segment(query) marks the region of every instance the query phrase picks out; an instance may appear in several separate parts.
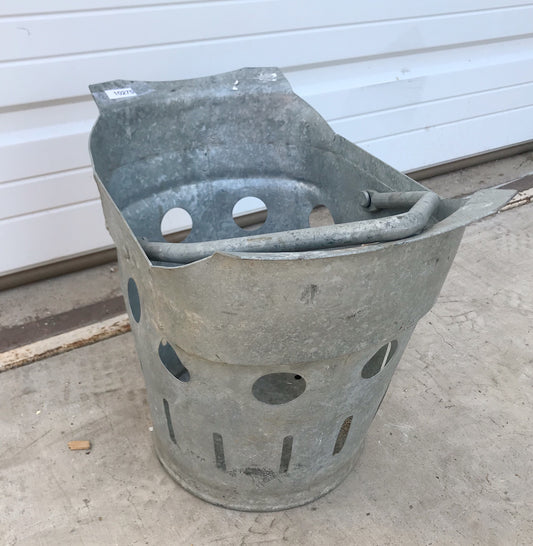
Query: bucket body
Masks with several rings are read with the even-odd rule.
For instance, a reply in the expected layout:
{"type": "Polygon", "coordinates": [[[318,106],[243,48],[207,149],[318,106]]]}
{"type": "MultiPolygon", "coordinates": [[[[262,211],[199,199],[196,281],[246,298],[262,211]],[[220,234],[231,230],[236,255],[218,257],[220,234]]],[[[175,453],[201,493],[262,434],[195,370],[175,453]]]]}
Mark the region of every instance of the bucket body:
{"type": "Polygon", "coordinates": [[[192,216],[192,230],[184,243],[238,237],[248,233],[233,220],[232,209],[240,198],[252,196],[261,199],[267,206],[266,222],[254,232],[265,234],[307,227],[311,211],[319,204],[327,207],[336,223],[353,222],[391,213],[367,211],[356,202],[359,191],[419,191],[425,188],[334,133],[311,107],[294,94],[279,69],[244,69],[237,72],[182,82],[110,82],[90,87],[102,114],[91,134],[91,153],[108,229],[117,245],[121,281],[147,390],[157,455],[168,472],[186,489],[215,504],[242,510],[277,510],[310,502],[338,485],[356,464],[367,430],[380,405],[417,321],[433,306],[452,263],[466,224],[496,211],[513,193],[493,190],[482,191],[467,199],[442,200],[424,232],[404,240],[305,252],[220,252],[186,265],[150,261],[138,240],[164,241],[160,225],[166,212],[179,206],[192,216]]]}

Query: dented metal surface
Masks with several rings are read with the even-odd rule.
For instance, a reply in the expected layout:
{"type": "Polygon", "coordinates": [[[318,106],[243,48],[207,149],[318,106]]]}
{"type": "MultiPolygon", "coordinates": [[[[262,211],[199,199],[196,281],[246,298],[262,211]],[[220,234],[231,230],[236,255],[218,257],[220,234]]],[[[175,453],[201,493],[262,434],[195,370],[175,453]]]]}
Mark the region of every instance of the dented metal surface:
{"type": "Polygon", "coordinates": [[[167,470],[184,487],[210,502],[242,510],[276,510],[310,502],[338,485],[355,465],[366,434],[417,321],[432,307],[449,270],[466,225],[499,209],[514,193],[486,189],[467,199],[440,200],[423,232],[399,241],[298,252],[220,252],[186,265],[149,261],[138,239],[164,243],[160,223],[166,211],[176,206],[188,210],[194,222],[187,243],[237,238],[246,235],[231,217],[234,204],[245,195],[259,197],[268,207],[267,221],[254,232],[261,236],[308,228],[310,211],[325,204],[336,223],[359,222],[399,214],[402,210],[371,210],[359,205],[359,192],[428,192],[425,188],[334,133],[311,107],[294,94],[278,69],[244,69],[236,72],[181,82],[110,82],[90,87],[101,112],[91,136],[91,154],[108,227],[117,245],[121,278],[147,388],[157,454],[167,470]],[[128,96],[116,100],[105,91],[129,88],[128,96]]]}

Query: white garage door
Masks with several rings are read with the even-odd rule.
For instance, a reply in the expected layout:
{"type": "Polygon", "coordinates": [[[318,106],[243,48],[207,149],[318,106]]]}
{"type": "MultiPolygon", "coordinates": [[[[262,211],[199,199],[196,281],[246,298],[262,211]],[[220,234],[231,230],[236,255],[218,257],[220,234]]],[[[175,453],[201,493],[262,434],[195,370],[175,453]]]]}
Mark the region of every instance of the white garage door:
{"type": "Polygon", "coordinates": [[[533,139],[533,3],[520,0],[420,0],[356,2],[352,0],[225,0],[171,2],[146,0],[2,0],[0,10],[0,275],[107,248],[112,244],[106,232],[95,185],[91,176],[87,146],[88,134],[97,112],[87,92],[88,84],[114,79],[164,80],[190,78],[250,66],[280,66],[297,91],[330,121],[335,130],[399,169],[412,170],[533,139]]]}

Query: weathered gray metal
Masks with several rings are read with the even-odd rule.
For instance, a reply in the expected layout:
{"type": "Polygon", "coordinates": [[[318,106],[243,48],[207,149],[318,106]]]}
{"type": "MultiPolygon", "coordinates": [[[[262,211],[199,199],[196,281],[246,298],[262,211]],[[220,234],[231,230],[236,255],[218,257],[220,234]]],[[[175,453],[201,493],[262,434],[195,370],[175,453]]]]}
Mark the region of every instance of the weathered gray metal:
{"type": "Polygon", "coordinates": [[[432,192],[379,193],[365,191],[359,201],[364,207],[376,211],[382,209],[412,207],[409,212],[389,217],[350,222],[329,226],[313,227],[268,234],[196,243],[164,243],[139,240],[149,259],[185,264],[210,256],[216,252],[281,252],[314,250],[401,239],[419,233],[426,226],[439,204],[439,197],[432,192]]]}
{"type": "Polygon", "coordinates": [[[395,210],[387,192],[428,192],[425,188],[334,133],[311,107],[294,94],[278,69],[245,69],[208,78],[176,82],[110,82],[90,87],[101,112],[91,136],[91,153],[107,225],[117,245],[121,278],[146,385],[153,422],[155,449],[164,467],[185,488],[210,502],[242,510],[276,510],[310,502],[339,484],[355,465],[365,436],[417,321],[432,307],[450,267],[466,225],[498,210],[514,193],[487,189],[465,199],[441,199],[422,233],[397,241],[293,252],[226,251],[180,266],[170,262],[150,261],[139,240],[164,243],[160,225],[164,213],[175,206],[187,209],[194,220],[188,243],[240,238],[246,233],[232,220],[232,206],[244,195],[261,198],[268,207],[267,221],[255,232],[263,236],[308,228],[310,211],[319,204],[327,206],[337,224],[385,220],[413,203],[411,195],[395,210]]]}

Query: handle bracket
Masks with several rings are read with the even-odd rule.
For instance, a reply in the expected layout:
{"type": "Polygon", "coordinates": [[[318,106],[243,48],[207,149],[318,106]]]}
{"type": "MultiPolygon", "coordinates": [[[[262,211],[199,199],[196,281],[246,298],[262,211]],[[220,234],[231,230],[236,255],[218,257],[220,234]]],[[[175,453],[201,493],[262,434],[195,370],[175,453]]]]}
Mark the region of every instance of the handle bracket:
{"type": "Polygon", "coordinates": [[[152,242],[141,239],[140,243],[149,258],[153,260],[183,264],[193,262],[211,255],[216,252],[293,252],[315,250],[377,242],[383,242],[401,239],[420,233],[427,224],[431,216],[438,206],[441,199],[434,193],[429,191],[379,193],[369,190],[360,193],[359,204],[365,208],[372,210],[410,208],[407,212],[392,216],[333,225],[293,230],[252,236],[192,243],[178,243],[152,242]]]}

